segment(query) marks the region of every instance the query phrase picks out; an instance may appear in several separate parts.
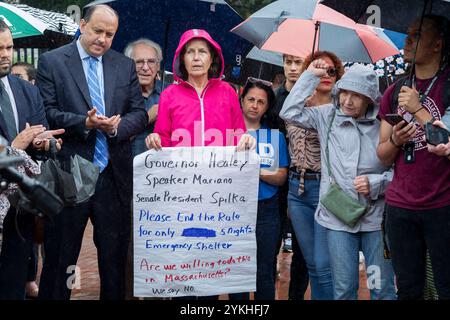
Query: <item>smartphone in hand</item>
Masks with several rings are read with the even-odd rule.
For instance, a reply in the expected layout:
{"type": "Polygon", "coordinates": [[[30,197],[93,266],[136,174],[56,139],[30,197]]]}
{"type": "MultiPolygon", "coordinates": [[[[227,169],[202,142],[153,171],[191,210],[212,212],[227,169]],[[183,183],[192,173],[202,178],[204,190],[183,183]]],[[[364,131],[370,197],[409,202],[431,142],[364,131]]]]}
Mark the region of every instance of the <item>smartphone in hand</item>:
{"type": "Polygon", "coordinates": [[[446,144],[449,142],[449,135],[450,133],[446,129],[436,126],[429,122],[426,122],[424,126],[425,130],[425,134],[427,143],[432,144],[430,145],[446,144]]]}
{"type": "Polygon", "coordinates": [[[387,122],[393,126],[394,126],[401,122],[401,121],[405,121],[405,125],[408,124],[408,120],[407,122],[401,115],[397,114],[386,114],[385,119],[387,122]]]}

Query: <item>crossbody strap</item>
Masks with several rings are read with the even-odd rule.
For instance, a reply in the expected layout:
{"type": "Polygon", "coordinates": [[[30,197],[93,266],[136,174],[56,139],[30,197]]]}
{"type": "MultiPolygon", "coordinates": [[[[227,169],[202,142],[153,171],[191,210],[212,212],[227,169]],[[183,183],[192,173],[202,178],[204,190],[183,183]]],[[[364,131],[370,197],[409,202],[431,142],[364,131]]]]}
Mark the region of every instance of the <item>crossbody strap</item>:
{"type": "MultiPolygon", "coordinates": [[[[326,148],[325,150],[327,163],[328,173],[331,181],[329,182],[338,185],[335,178],[332,173],[331,168],[329,156],[329,139],[332,125],[334,121],[336,114],[336,108],[333,108],[334,110],[332,117],[332,118],[328,127],[327,133],[326,144],[326,148]]],[[[372,207],[374,203],[374,202],[369,196],[368,201],[366,208],[367,207],[372,207]]]]}
{"type": "Polygon", "coordinates": [[[326,153],[327,166],[328,172],[330,179],[332,179],[331,182],[335,181],[335,179],[331,171],[331,168],[329,156],[329,139],[332,125],[334,121],[336,113],[336,109],[334,108],[332,109],[334,109],[331,121],[330,121],[327,132],[326,145],[325,153],[326,153]]]}

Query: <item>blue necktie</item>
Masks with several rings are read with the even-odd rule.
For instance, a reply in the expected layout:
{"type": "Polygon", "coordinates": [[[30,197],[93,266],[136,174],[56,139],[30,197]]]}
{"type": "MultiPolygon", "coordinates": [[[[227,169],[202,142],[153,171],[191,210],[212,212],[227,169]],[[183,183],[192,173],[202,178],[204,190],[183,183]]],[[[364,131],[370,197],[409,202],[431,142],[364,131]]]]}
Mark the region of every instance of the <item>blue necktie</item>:
{"type": "MultiPolygon", "coordinates": [[[[97,114],[101,115],[105,115],[105,109],[101,93],[100,86],[97,74],[97,67],[98,59],[94,57],[89,57],[88,80],[88,86],[93,107],[97,107],[97,114]]],[[[100,167],[100,173],[104,170],[108,163],[109,156],[107,140],[105,133],[97,129],[96,134],[96,141],[94,155],[94,164],[100,167]]]]}

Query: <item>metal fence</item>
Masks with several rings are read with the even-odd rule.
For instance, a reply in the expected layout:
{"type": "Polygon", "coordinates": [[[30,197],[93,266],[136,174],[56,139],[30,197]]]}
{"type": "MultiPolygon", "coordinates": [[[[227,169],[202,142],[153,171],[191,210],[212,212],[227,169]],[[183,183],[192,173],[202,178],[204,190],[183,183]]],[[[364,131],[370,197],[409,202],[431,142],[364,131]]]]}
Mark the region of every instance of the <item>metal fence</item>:
{"type": "Polygon", "coordinates": [[[14,49],[13,58],[13,63],[18,62],[25,62],[29,63],[33,65],[37,68],[38,59],[40,55],[47,51],[48,51],[48,49],[26,48],[16,48],[18,49],[14,49]]]}

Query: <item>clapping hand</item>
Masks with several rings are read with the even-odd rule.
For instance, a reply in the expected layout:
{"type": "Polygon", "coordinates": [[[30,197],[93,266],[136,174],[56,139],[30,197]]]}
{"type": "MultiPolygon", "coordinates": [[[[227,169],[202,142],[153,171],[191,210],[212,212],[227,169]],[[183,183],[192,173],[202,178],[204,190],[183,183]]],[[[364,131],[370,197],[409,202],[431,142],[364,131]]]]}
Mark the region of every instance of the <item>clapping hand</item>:
{"type": "Polygon", "coordinates": [[[108,134],[114,134],[118,128],[121,119],[120,115],[115,115],[109,118],[103,115],[97,114],[97,108],[94,107],[87,112],[86,125],[87,129],[97,129],[102,131],[108,134]]]}

